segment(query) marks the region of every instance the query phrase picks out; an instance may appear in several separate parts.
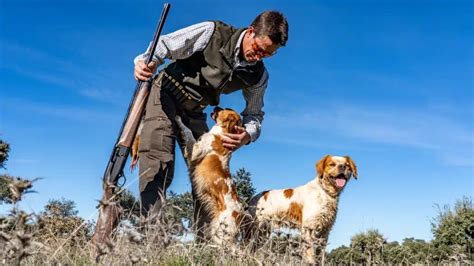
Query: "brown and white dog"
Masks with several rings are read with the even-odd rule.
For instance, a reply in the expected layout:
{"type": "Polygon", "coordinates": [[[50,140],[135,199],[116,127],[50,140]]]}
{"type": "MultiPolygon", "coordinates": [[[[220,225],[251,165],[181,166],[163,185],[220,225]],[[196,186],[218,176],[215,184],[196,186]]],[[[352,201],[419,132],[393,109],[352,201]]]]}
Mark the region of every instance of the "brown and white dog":
{"type": "Polygon", "coordinates": [[[352,175],[357,179],[357,169],[353,160],[348,156],[336,156],[326,155],[316,164],[317,176],[315,179],[302,186],[286,189],[265,191],[252,198],[249,203],[249,211],[253,221],[251,229],[247,232],[247,236],[253,235],[259,237],[267,235],[271,226],[283,223],[292,228],[299,229],[304,245],[305,243],[303,257],[306,262],[312,263],[316,262],[316,256],[322,260],[329,233],[332,228],[336,218],[339,196],[352,175]],[[315,247],[318,251],[315,255],[315,247]]]}
{"type": "Polygon", "coordinates": [[[188,165],[193,191],[193,196],[195,204],[195,208],[194,215],[198,240],[210,240],[215,243],[220,244],[233,243],[238,232],[242,208],[230,173],[229,164],[231,157],[231,151],[223,146],[221,139],[225,133],[235,133],[235,126],[241,126],[241,119],[238,113],[229,109],[223,109],[216,107],[211,116],[216,123],[211,130],[203,135],[196,142],[191,131],[184,125],[178,116],[176,120],[185,141],[185,149],[184,153],[188,165]]]}

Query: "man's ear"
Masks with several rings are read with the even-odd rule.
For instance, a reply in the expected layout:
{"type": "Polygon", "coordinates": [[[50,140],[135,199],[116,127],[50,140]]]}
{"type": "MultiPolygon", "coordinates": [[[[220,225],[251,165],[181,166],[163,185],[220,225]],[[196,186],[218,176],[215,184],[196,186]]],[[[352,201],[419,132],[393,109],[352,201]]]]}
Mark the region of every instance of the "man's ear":
{"type": "Polygon", "coordinates": [[[255,28],[253,26],[249,26],[247,29],[247,32],[250,34],[255,34],[255,28]]]}

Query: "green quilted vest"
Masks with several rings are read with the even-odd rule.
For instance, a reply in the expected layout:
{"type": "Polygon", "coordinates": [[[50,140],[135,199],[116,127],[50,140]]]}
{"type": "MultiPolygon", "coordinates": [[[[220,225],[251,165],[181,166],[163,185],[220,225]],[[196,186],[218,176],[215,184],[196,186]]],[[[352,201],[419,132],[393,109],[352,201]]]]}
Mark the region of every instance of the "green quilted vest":
{"type": "Polygon", "coordinates": [[[236,29],[219,21],[215,21],[215,29],[209,42],[203,51],[197,52],[188,58],[175,61],[165,67],[165,71],[176,79],[182,84],[195,90],[203,96],[206,104],[215,105],[219,105],[219,97],[221,93],[227,94],[237,90],[256,85],[261,79],[265,69],[263,62],[259,61],[254,65],[243,67],[236,67],[234,52],[239,38],[241,34],[245,29],[236,29]]]}

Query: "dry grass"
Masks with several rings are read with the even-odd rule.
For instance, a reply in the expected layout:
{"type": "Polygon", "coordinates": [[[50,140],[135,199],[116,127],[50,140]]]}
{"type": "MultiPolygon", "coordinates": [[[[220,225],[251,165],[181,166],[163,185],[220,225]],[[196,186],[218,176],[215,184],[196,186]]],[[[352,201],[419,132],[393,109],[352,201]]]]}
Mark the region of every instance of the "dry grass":
{"type": "MultiPolygon", "coordinates": [[[[91,241],[91,224],[75,216],[71,217],[67,220],[47,218],[41,215],[29,214],[18,209],[15,202],[8,214],[0,218],[0,263],[9,264],[41,265],[45,264],[77,264],[132,265],[136,264],[171,265],[267,265],[271,264],[284,265],[302,265],[300,243],[299,239],[288,233],[278,232],[273,234],[271,238],[263,242],[257,249],[252,251],[253,239],[247,245],[239,241],[233,246],[217,246],[211,243],[197,243],[188,237],[192,232],[171,216],[174,206],[164,205],[162,213],[156,223],[140,227],[133,224],[139,219],[132,214],[123,216],[124,220],[116,230],[113,240],[103,245],[94,246],[91,241]]],[[[21,200],[21,194],[28,190],[15,188],[13,184],[11,189],[18,193],[17,201],[21,200]]]]}

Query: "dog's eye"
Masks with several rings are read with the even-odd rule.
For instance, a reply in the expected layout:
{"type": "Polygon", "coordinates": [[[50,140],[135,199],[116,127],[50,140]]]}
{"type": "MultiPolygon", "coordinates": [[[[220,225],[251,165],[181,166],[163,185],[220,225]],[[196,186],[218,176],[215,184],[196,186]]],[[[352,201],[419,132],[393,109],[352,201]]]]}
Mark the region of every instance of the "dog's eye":
{"type": "Polygon", "coordinates": [[[329,164],[329,166],[334,167],[336,164],[332,162],[332,163],[329,164]]]}

